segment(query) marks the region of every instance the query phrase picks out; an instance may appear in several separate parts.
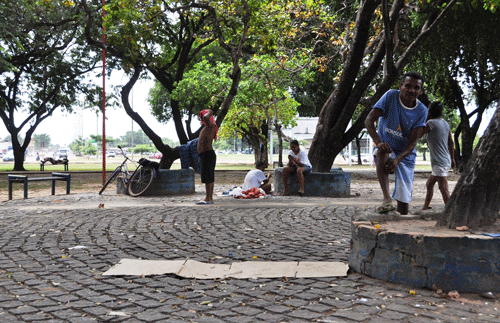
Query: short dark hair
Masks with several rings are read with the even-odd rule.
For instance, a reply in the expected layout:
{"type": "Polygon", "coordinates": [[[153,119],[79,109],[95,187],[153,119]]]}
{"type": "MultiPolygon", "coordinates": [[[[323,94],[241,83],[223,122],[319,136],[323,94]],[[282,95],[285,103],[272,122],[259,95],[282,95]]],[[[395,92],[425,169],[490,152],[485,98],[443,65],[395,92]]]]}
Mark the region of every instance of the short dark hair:
{"type": "Polygon", "coordinates": [[[419,73],[415,71],[410,71],[404,74],[403,75],[401,79],[401,84],[403,84],[407,76],[408,77],[416,79],[421,80],[422,84],[423,87],[424,83],[424,77],[419,73]]]}
{"type": "Polygon", "coordinates": [[[435,101],[431,103],[428,108],[428,114],[433,116],[437,118],[442,116],[443,111],[443,107],[440,101],[435,101]]]}
{"type": "Polygon", "coordinates": [[[298,146],[299,146],[298,140],[293,140],[290,142],[290,146],[292,144],[298,146]]]}
{"type": "Polygon", "coordinates": [[[258,161],[256,164],[256,168],[258,168],[264,165],[266,165],[266,163],[262,161],[258,161]]]}

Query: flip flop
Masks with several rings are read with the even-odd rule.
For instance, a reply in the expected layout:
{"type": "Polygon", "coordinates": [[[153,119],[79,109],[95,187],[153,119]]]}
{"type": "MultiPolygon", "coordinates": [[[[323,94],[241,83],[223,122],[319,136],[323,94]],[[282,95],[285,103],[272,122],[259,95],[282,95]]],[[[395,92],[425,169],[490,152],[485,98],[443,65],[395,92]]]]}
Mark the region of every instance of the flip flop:
{"type": "Polygon", "coordinates": [[[376,211],[379,213],[385,213],[396,210],[396,208],[392,203],[388,203],[381,206],[377,207],[376,211]]]}
{"type": "Polygon", "coordinates": [[[197,205],[202,205],[213,204],[213,201],[209,202],[210,201],[201,201],[194,203],[197,205]]]}

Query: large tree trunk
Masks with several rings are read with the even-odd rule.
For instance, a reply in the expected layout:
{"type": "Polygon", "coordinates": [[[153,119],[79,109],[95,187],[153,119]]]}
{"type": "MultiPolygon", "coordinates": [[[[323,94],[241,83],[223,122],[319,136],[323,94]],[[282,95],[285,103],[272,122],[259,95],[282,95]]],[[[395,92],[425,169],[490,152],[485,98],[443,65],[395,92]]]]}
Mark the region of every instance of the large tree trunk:
{"type": "Polygon", "coordinates": [[[392,66],[392,48],[386,51],[386,45],[391,46],[396,26],[404,1],[398,0],[393,1],[389,19],[385,19],[384,28],[388,28],[391,32],[385,32],[385,39],[380,42],[376,50],[370,56],[370,60],[366,67],[360,73],[362,61],[366,59],[365,53],[371,30],[370,26],[374,12],[378,7],[381,1],[367,0],[361,2],[356,19],[356,28],[346,61],[338,84],[334,91],[324,105],[320,113],[317,127],[309,153],[309,158],[315,172],[329,172],[335,158],[360,132],[364,127],[364,121],[369,112],[370,108],[394,83],[412,56],[435,29],[437,25],[457,0],[448,1],[445,9],[431,14],[423,25],[418,36],[408,45],[403,53],[399,57],[398,61],[392,66]],[[347,127],[361,98],[381,67],[385,57],[387,72],[379,84],[375,93],[367,102],[367,106],[349,130],[347,127]]]}
{"type": "Polygon", "coordinates": [[[498,157],[500,154],[500,107],[498,107],[486,131],[468,163],[457,184],[441,218],[438,221],[437,225],[452,228],[465,225],[471,228],[476,228],[493,224],[496,220],[499,214],[500,208],[500,168],[498,165],[498,157]]]}

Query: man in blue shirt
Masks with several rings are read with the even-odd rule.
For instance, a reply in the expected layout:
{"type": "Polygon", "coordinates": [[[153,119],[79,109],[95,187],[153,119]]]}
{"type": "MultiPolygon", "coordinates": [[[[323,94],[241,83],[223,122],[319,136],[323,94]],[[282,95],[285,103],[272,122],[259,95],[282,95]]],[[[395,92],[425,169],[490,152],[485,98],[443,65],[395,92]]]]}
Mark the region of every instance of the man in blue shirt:
{"type": "Polygon", "coordinates": [[[416,155],[416,144],[426,124],[427,108],[416,98],[423,93],[424,80],[422,75],[416,72],[409,72],[403,75],[400,85],[399,90],[389,90],[384,95],[373,107],[365,121],[365,127],[375,143],[374,155],[377,163],[377,175],[383,194],[383,204],[376,210],[381,213],[396,210],[392,203],[392,197],[397,201],[397,211],[403,215],[408,214],[412,195],[414,170],[416,155]],[[395,189],[391,198],[389,192],[389,174],[395,174],[395,189]],[[374,126],[378,119],[378,132],[374,126]]]}

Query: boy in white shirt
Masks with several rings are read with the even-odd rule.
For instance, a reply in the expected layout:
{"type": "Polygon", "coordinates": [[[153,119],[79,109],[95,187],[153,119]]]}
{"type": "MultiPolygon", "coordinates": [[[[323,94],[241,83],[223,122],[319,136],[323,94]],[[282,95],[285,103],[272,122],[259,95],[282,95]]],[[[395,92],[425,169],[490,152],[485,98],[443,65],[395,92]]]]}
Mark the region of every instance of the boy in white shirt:
{"type": "Polygon", "coordinates": [[[260,188],[266,192],[266,194],[270,194],[272,189],[269,180],[272,174],[265,174],[264,171],[268,166],[262,161],[258,161],[256,167],[256,168],[248,172],[243,183],[242,190],[245,191],[255,187],[260,188]]]}
{"type": "Polygon", "coordinates": [[[310,173],[312,170],[312,166],[305,151],[300,149],[299,144],[297,140],[293,140],[290,144],[290,148],[291,150],[288,155],[289,163],[288,161],[288,166],[283,168],[282,172],[283,184],[284,190],[283,195],[288,195],[288,180],[289,176],[293,173],[297,173],[297,177],[300,187],[298,194],[301,196],[305,193],[304,186],[304,174],[310,173]]]}

